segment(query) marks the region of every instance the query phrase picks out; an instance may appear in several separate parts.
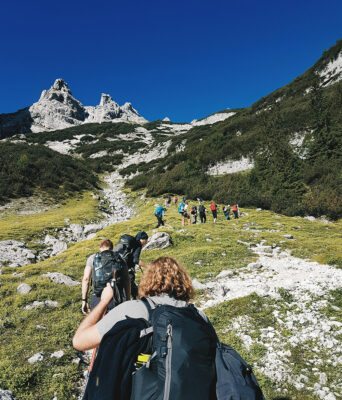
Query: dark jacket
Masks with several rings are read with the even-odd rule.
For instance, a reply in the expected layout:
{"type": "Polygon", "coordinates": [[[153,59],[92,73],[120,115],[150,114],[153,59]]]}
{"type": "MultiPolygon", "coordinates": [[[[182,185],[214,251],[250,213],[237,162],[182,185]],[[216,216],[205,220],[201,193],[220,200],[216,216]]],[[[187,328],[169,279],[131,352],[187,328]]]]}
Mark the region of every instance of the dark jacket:
{"type": "Polygon", "coordinates": [[[132,374],[137,357],[141,353],[146,352],[149,342],[149,335],[140,338],[140,332],[148,327],[148,323],[143,319],[137,319],[129,318],[115,324],[103,337],[100,344],[97,356],[90,374],[83,400],[130,400],[132,381],[132,374]]]}

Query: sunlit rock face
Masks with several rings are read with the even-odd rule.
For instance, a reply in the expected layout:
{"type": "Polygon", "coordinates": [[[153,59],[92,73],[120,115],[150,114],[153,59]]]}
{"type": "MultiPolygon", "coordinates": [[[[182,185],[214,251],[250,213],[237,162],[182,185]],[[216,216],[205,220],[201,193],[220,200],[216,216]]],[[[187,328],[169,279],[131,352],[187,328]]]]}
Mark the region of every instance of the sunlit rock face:
{"type": "Polygon", "coordinates": [[[141,116],[131,103],[126,103],[121,106],[113,100],[109,94],[102,94],[99,105],[95,106],[83,106],[81,102],[74,98],[68,85],[63,79],[57,79],[50,89],[42,91],[41,95],[39,100],[31,106],[10,114],[0,114],[0,138],[16,134],[23,133],[59,130],[70,127],[88,123],[119,122],[144,123],[148,121],[141,116]]]}

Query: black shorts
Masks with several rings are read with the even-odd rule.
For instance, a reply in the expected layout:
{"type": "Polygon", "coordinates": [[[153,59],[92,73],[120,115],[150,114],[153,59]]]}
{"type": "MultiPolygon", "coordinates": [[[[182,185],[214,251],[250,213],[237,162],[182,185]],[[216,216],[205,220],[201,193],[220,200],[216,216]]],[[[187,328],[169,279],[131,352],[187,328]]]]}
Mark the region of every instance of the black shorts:
{"type": "Polygon", "coordinates": [[[217,210],[212,210],[213,219],[214,217],[216,220],[217,216],[217,210]]]}

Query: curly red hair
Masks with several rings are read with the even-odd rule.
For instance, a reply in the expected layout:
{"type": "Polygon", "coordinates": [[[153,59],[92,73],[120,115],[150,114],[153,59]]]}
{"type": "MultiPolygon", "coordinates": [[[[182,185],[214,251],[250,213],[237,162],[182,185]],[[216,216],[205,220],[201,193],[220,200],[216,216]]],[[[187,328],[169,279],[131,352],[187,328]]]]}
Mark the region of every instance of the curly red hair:
{"type": "Polygon", "coordinates": [[[193,297],[194,291],[191,278],[185,270],[183,266],[178,263],[176,259],[169,257],[161,257],[149,263],[151,264],[144,271],[139,287],[139,296],[144,297],[157,296],[165,293],[179,300],[189,301],[193,297]]]}

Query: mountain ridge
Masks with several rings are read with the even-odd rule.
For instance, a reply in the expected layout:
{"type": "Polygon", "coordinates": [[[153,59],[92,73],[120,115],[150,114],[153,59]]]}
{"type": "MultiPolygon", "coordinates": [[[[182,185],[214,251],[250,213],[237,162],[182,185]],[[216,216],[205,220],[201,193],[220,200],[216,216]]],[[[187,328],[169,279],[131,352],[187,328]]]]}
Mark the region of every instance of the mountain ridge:
{"type": "Polygon", "coordinates": [[[138,123],[142,124],[148,122],[145,118],[140,115],[137,110],[133,108],[132,104],[127,102],[121,106],[113,100],[109,94],[102,94],[100,104],[96,106],[84,106],[81,102],[74,98],[68,85],[63,79],[57,78],[49,90],[43,90],[38,101],[30,106],[13,113],[4,114],[0,114],[0,138],[8,137],[20,133],[34,133],[62,129],[70,127],[89,123],[118,122],[138,123]]]}

